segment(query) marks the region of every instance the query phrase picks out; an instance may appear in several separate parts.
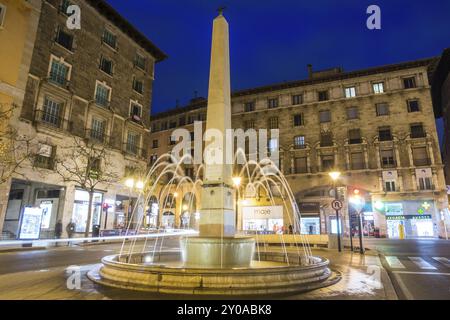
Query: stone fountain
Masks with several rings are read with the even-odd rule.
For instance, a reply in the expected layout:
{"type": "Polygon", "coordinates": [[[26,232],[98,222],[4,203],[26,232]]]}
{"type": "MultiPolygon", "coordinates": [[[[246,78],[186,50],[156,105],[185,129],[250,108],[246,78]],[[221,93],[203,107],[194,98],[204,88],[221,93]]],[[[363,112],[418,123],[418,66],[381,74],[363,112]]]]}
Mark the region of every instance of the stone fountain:
{"type": "MultiPolygon", "coordinates": [[[[255,260],[255,238],[236,235],[234,203],[234,190],[232,186],[232,165],[226,162],[226,151],[224,146],[224,150],[210,150],[212,155],[218,151],[222,158],[213,163],[206,159],[203,185],[201,189],[201,202],[199,236],[185,237],[180,240],[181,252],[160,252],[155,256],[155,252],[131,253],[105,257],[100,267],[88,273],[88,277],[98,284],[119,288],[151,292],[175,294],[228,295],[252,295],[286,293],[311,290],[337,282],[339,278],[328,269],[329,261],[320,257],[297,253],[259,252],[255,260]]],[[[228,24],[221,12],[214,20],[213,28],[206,128],[220,131],[225,139],[225,131],[231,127],[230,69],[228,24]]]]}

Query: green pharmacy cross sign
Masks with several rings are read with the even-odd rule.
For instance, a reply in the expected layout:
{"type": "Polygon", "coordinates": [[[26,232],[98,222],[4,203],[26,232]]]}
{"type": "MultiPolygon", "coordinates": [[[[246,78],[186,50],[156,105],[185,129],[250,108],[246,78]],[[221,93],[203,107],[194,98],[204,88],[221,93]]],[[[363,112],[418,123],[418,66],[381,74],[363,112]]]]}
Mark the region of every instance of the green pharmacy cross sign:
{"type": "Polygon", "coordinates": [[[424,202],[423,202],[421,206],[417,211],[419,214],[423,214],[432,206],[426,201],[424,202]]]}

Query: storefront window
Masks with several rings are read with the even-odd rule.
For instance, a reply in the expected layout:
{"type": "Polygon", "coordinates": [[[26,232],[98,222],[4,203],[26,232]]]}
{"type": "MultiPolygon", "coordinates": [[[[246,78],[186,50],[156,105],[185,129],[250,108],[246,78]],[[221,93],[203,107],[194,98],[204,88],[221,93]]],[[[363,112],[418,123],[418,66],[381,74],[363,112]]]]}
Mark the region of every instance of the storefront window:
{"type": "MultiPolygon", "coordinates": [[[[72,219],[76,226],[75,228],[75,232],[85,232],[86,225],[88,216],[89,194],[87,191],[81,190],[75,190],[75,198],[73,210],[72,219]]],[[[92,216],[91,223],[89,231],[92,231],[92,226],[100,223],[103,198],[103,193],[94,193],[92,207],[92,216]]]]}
{"type": "Polygon", "coordinates": [[[318,217],[307,217],[303,218],[302,216],[301,221],[301,234],[320,234],[320,218],[318,217]]]}
{"type": "Polygon", "coordinates": [[[277,233],[282,232],[283,226],[283,210],[282,206],[258,206],[254,207],[242,207],[243,217],[243,229],[247,231],[265,232],[272,233],[277,233]]]}

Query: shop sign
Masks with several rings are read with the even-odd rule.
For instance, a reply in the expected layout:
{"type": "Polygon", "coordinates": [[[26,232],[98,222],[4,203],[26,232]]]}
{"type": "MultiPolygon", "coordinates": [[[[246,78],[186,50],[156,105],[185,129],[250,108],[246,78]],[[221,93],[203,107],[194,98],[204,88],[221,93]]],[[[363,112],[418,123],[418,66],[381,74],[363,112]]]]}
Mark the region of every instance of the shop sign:
{"type": "Polygon", "coordinates": [[[44,200],[40,202],[40,207],[42,210],[42,222],[41,227],[42,229],[46,229],[50,228],[50,222],[52,213],[53,201],[51,200],[44,200]]]}
{"type": "Polygon", "coordinates": [[[385,209],[386,215],[402,215],[403,213],[403,204],[401,203],[385,203],[385,209]]]}
{"type": "Polygon", "coordinates": [[[318,202],[300,202],[299,205],[299,210],[301,214],[306,213],[316,213],[316,214],[320,213],[320,203],[318,202]]]}
{"type": "Polygon", "coordinates": [[[242,208],[243,212],[243,218],[246,219],[283,219],[283,210],[282,206],[257,206],[255,207],[244,207],[242,208]]]}
{"type": "Polygon", "coordinates": [[[32,240],[39,239],[40,235],[41,226],[42,218],[42,209],[39,207],[25,207],[22,218],[19,236],[19,240],[32,240]]]}
{"type": "Polygon", "coordinates": [[[396,215],[392,216],[386,216],[386,219],[389,220],[425,220],[432,219],[432,216],[430,215],[396,215]]]}

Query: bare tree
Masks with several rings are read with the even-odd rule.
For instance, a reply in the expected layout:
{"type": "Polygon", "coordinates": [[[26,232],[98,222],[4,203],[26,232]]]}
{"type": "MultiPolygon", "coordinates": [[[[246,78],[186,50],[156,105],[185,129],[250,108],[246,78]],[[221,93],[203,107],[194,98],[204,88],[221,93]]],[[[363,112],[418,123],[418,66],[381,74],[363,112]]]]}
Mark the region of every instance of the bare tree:
{"type": "Polygon", "coordinates": [[[85,237],[88,237],[92,218],[92,211],[93,197],[96,189],[99,185],[106,187],[118,181],[119,176],[115,171],[115,166],[113,162],[111,153],[106,144],[99,144],[90,142],[89,140],[74,136],[72,145],[65,147],[61,147],[62,151],[55,158],[55,172],[62,178],[63,182],[73,183],[89,193],[88,214],[85,231],[85,237]]]}
{"type": "Polygon", "coordinates": [[[36,152],[37,145],[34,140],[34,137],[28,136],[20,133],[11,123],[14,113],[17,108],[17,106],[13,104],[0,104],[0,184],[6,183],[11,178],[13,174],[24,176],[20,169],[27,165],[29,165],[33,158],[36,152]]]}

